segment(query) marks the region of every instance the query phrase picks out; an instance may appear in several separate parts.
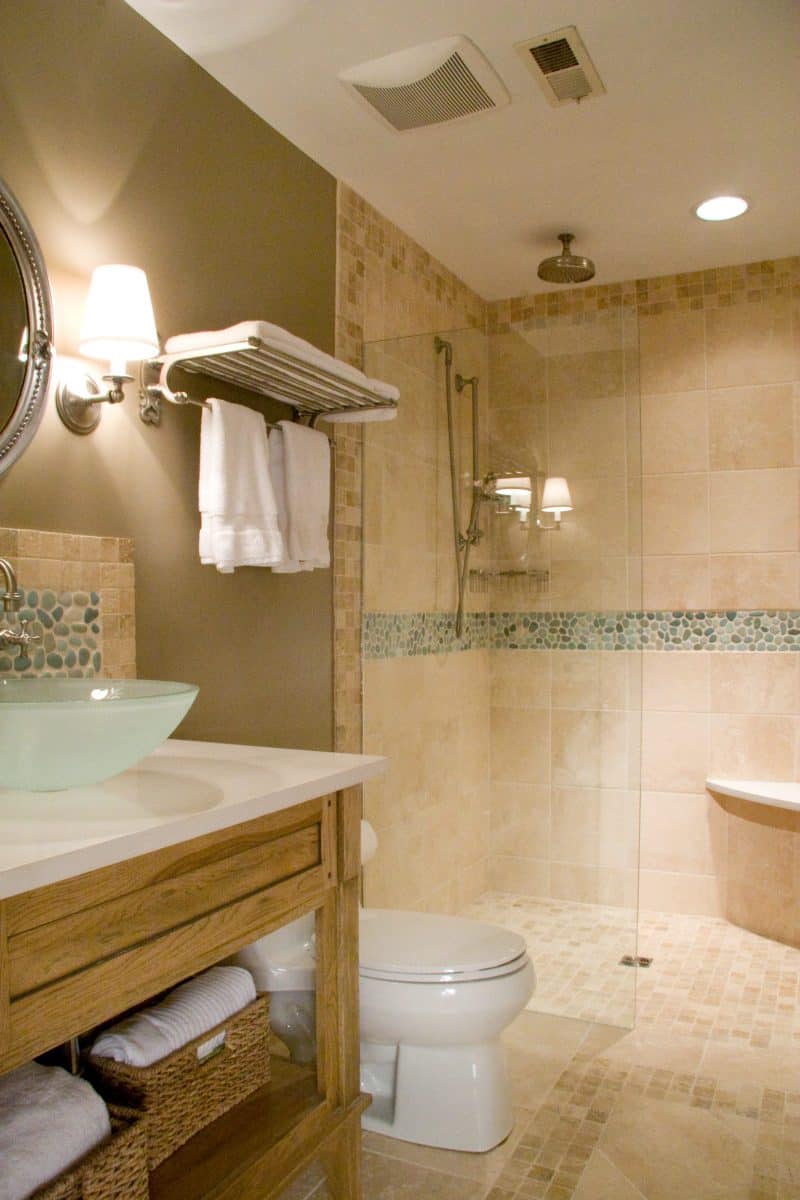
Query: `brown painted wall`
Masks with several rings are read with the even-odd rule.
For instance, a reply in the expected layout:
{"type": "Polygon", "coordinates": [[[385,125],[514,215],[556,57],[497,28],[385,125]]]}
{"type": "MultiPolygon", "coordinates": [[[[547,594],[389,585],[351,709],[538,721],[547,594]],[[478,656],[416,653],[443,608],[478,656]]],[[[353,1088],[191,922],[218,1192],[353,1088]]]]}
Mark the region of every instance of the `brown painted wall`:
{"type": "MultiPolygon", "coordinates": [[[[4,5],[0,17],[0,172],[20,200],[42,244],[55,294],[57,347],[61,355],[73,353],[90,271],[100,261],[131,262],[147,270],[161,336],[258,317],[277,322],[327,350],[333,350],[335,286],[335,182],[119,0],[26,0],[24,5],[4,5]]],[[[329,748],[332,722],[332,626],[331,571],[283,577],[256,568],[222,576],[197,558],[199,410],[169,409],[159,430],[140,424],[134,388],[123,405],[106,411],[99,431],[87,439],[68,433],[51,407],[31,448],[0,482],[0,525],[133,537],[136,545],[138,671],[141,676],[188,679],[200,683],[200,697],[179,732],[202,739],[329,748]]],[[[263,409],[272,417],[289,414],[274,404],[263,409]]]]}

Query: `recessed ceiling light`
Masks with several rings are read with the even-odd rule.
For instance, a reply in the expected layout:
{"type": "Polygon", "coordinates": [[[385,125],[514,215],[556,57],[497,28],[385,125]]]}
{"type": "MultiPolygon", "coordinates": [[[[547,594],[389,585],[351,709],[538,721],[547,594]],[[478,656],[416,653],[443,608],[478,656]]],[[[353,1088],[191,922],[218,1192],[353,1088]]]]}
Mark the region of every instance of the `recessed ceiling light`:
{"type": "Polygon", "coordinates": [[[749,206],[747,201],[743,197],[726,195],[714,197],[704,201],[696,206],[695,213],[698,218],[707,221],[723,221],[735,218],[746,212],[749,206]]]}

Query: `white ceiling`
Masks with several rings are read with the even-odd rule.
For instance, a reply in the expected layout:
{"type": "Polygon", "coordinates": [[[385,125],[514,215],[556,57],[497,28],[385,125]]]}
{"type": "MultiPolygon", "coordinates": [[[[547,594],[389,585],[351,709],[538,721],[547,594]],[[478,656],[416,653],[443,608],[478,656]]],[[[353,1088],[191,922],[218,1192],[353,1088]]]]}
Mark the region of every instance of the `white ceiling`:
{"type": "Polygon", "coordinates": [[[195,57],[215,78],[330,172],[350,185],[488,299],[553,288],[536,279],[537,261],[558,251],[555,235],[564,228],[577,234],[573,251],[595,259],[599,283],[800,253],[800,3],[796,0],[128,0],[133,7],[195,57]],[[452,34],[465,34],[483,51],[511,93],[511,105],[454,124],[395,134],[356,102],[336,77],[341,70],[391,52],[452,34]],[[575,23],[607,89],[607,95],[576,105],[551,108],[513,48],[513,43],[575,23]],[[698,200],[729,191],[749,197],[752,209],[742,218],[722,225],[699,222],[691,211],[698,200]]]}

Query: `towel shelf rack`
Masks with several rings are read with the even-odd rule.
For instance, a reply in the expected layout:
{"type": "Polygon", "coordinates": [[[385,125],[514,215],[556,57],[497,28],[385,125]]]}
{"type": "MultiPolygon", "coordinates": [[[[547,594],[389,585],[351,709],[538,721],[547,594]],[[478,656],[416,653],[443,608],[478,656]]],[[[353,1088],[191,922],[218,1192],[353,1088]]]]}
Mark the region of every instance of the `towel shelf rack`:
{"type": "Polygon", "coordinates": [[[363,375],[364,383],[346,374],[350,369],[344,363],[342,375],[296,356],[289,349],[279,349],[256,336],[249,336],[228,343],[164,354],[146,364],[146,369],[159,371],[159,382],[143,385],[139,416],[145,423],[159,425],[161,417],[161,400],[180,405],[202,405],[204,401],[190,397],[186,391],[173,391],[169,384],[170,371],[174,368],[233,384],[249,391],[290,405],[303,416],[310,417],[310,424],[327,413],[357,413],[373,409],[397,409],[397,400],[379,397],[367,386],[369,382],[363,375]]]}

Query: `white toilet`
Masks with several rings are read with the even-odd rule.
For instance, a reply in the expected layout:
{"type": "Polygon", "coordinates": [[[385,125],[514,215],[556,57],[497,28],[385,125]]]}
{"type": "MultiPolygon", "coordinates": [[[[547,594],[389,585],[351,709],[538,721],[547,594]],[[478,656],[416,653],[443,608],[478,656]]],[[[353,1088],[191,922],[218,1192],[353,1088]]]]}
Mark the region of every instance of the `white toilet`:
{"type": "MultiPolygon", "coordinates": [[[[484,1152],[501,1142],[511,1132],[513,1117],[500,1034],[525,1006],[535,987],[534,969],[522,937],[498,926],[451,916],[364,908],[360,922],[360,966],[361,1087],[374,1097],[362,1120],[365,1128],[404,1140],[449,1149],[484,1152]]],[[[242,950],[234,960],[253,972],[258,990],[271,991],[270,1021],[276,1033],[286,1044],[294,1061],[307,1062],[315,1057],[314,917],[311,913],[242,950]]]]}

